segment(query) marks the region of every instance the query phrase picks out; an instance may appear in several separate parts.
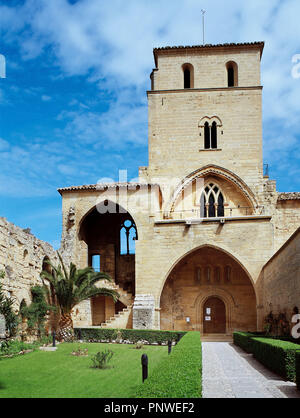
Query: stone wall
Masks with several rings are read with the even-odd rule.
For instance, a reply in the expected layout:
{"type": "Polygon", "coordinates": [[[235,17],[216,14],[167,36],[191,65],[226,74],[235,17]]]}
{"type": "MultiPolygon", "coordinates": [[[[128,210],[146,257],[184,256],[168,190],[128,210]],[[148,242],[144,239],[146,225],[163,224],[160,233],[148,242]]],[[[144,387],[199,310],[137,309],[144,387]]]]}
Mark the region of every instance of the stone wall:
{"type": "Polygon", "coordinates": [[[30,305],[31,297],[30,288],[35,285],[41,284],[40,275],[45,257],[48,257],[55,265],[57,262],[57,254],[50,244],[40,240],[31,234],[30,230],[20,228],[9,222],[4,218],[0,218],[0,270],[5,271],[5,278],[1,280],[5,291],[15,299],[15,310],[18,311],[21,302],[24,298],[26,303],[30,305]]]}
{"type": "Polygon", "coordinates": [[[269,261],[264,267],[262,271],[258,282],[263,303],[263,313],[262,324],[264,318],[271,312],[276,315],[281,313],[285,313],[288,320],[291,320],[294,308],[297,307],[300,309],[300,228],[295,232],[292,236],[269,261]]]}

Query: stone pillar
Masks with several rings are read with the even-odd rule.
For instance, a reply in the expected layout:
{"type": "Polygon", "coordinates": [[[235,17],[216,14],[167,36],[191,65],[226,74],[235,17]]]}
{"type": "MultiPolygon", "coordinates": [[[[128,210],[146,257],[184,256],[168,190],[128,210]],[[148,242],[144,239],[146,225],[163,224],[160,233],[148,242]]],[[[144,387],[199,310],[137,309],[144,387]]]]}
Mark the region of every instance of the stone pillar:
{"type": "Polygon", "coordinates": [[[6,324],[4,315],[0,314],[0,339],[6,337],[6,324]]]}
{"type": "Polygon", "coordinates": [[[150,295],[136,295],[133,307],[133,329],[155,329],[155,301],[154,296],[150,295]]]}

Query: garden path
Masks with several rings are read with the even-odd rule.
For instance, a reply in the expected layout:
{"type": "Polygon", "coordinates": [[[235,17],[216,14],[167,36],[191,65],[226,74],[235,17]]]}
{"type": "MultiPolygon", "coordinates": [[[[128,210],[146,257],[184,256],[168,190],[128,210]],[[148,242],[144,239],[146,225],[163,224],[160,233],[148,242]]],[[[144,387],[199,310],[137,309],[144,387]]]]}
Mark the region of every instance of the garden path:
{"type": "Polygon", "coordinates": [[[248,354],[238,347],[231,343],[225,342],[202,342],[203,370],[203,398],[300,398],[300,392],[296,390],[296,385],[290,382],[285,381],[279,376],[267,369],[256,360],[254,358],[252,354],[248,354]]]}

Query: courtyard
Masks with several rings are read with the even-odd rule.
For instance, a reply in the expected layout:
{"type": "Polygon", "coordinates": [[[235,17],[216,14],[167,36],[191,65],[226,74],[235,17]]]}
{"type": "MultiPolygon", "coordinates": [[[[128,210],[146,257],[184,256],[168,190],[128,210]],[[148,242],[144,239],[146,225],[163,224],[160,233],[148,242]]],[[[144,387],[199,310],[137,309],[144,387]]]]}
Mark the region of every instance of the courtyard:
{"type": "MultiPolygon", "coordinates": [[[[136,389],[142,382],[141,359],[141,350],[135,349],[135,345],[107,344],[88,344],[67,343],[59,344],[56,352],[35,351],[22,356],[0,360],[1,373],[0,378],[0,398],[130,398],[135,397],[136,389]],[[115,352],[108,368],[102,370],[91,368],[92,364],[91,357],[99,351],[109,350],[115,352]],[[77,350],[79,346],[81,350],[88,349],[88,357],[78,357],[71,355],[72,350],[77,350]]],[[[168,347],[156,346],[148,346],[143,348],[143,353],[147,354],[149,361],[149,375],[157,365],[168,357],[168,347]]]]}

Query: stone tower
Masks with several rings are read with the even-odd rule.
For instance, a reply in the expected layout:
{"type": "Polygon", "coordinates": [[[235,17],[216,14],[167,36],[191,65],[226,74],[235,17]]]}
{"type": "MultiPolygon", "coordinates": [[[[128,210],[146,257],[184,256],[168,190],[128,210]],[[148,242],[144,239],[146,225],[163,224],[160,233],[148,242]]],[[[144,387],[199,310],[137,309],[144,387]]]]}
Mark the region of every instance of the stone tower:
{"type": "Polygon", "coordinates": [[[275,182],[263,173],[262,141],[262,88],[260,78],[260,67],[264,42],[253,43],[154,48],[155,68],[151,75],[151,90],[147,92],[149,116],[149,167],[139,167],[139,182],[76,186],[58,190],[63,198],[63,235],[62,248],[65,257],[84,267],[96,257],[101,261],[100,269],[110,273],[121,296],[116,306],[109,300],[97,298],[78,306],[74,320],[78,326],[101,326],[113,328],[131,327],[138,328],[180,330],[199,330],[205,334],[231,334],[235,330],[262,330],[264,318],[274,297],[266,287],[262,273],[265,265],[296,230],[300,222],[300,193],[277,193],[275,182]],[[127,230],[127,252],[122,241],[122,233],[127,230]],[[135,243],[135,252],[128,243],[130,237],[135,243]]]}
{"type": "Polygon", "coordinates": [[[262,182],[263,174],[262,147],[262,90],[260,72],[260,65],[264,44],[259,42],[248,44],[213,45],[189,47],[170,47],[154,49],[156,67],[151,74],[152,88],[148,93],[149,111],[149,163],[148,174],[151,179],[158,179],[173,176],[183,178],[202,167],[212,164],[230,170],[245,181],[251,188],[257,189],[262,182]]]}

